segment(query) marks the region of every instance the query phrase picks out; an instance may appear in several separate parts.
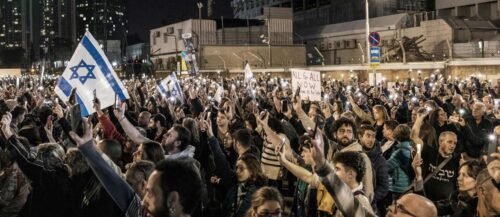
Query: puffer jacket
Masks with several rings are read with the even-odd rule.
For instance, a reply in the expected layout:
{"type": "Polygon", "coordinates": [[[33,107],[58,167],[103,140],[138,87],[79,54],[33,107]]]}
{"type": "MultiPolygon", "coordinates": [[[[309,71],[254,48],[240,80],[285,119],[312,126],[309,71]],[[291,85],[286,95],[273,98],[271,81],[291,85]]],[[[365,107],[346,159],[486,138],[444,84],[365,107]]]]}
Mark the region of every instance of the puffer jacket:
{"type": "Polygon", "coordinates": [[[395,146],[396,150],[392,153],[390,158],[387,161],[388,168],[389,172],[389,192],[402,193],[408,188],[408,186],[412,183],[408,174],[412,171],[407,171],[412,168],[403,169],[402,165],[406,165],[410,162],[411,156],[411,150],[412,148],[409,141],[405,141],[400,143],[395,146]]]}

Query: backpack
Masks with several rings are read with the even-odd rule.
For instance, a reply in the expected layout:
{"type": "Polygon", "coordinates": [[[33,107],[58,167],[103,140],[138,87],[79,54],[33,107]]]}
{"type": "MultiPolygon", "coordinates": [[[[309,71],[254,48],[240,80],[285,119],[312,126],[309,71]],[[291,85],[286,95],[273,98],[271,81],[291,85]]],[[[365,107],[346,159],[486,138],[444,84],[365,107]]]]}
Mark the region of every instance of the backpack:
{"type": "Polygon", "coordinates": [[[399,152],[397,157],[398,157],[399,162],[401,162],[400,167],[405,173],[408,177],[410,181],[415,179],[415,173],[412,166],[412,162],[413,160],[411,156],[412,150],[412,148],[410,147],[402,147],[402,149],[408,150],[410,153],[410,158],[405,160],[402,152],[399,152]]]}

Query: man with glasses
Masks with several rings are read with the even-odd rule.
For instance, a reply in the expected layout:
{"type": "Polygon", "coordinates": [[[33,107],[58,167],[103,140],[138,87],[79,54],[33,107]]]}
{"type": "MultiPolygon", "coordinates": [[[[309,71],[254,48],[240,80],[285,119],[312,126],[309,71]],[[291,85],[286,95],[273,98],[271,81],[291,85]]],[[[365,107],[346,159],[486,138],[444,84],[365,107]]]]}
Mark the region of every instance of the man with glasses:
{"type": "Polygon", "coordinates": [[[410,193],[411,194],[406,194],[397,200],[395,200],[393,204],[387,208],[387,212],[386,217],[401,217],[405,216],[418,217],[437,217],[437,210],[433,202],[426,198],[422,196],[416,194],[410,193]]]}

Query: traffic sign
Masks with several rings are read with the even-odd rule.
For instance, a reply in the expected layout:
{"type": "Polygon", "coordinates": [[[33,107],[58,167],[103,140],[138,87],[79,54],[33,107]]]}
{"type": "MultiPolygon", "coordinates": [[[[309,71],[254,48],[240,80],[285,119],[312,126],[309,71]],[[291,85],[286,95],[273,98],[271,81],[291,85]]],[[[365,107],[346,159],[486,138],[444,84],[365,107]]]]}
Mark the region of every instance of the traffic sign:
{"type": "Polygon", "coordinates": [[[373,67],[379,66],[380,64],[381,51],[380,47],[371,47],[370,50],[370,65],[373,67]]]}
{"type": "Polygon", "coordinates": [[[379,36],[378,32],[371,32],[368,39],[371,46],[378,46],[380,43],[380,34],[379,36]]]}

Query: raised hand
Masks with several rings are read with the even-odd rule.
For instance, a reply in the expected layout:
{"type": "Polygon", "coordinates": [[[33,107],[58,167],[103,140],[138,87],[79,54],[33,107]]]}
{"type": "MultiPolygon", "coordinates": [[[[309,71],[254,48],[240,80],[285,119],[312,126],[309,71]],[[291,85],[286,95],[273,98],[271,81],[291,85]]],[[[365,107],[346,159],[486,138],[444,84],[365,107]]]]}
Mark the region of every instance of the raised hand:
{"type": "Polygon", "coordinates": [[[208,119],[203,121],[205,130],[206,130],[207,134],[209,138],[214,137],[214,135],[212,127],[211,121],[212,120],[208,119]]]}
{"type": "Polygon", "coordinates": [[[315,170],[319,168],[317,167],[320,166],[324,165],[326,161],[324,155],[323,138],[321,133],[322,132],[318,130],[315,135],[314,140],[311,141],[313,145],[312,149],[311,150],[311,155],[314,162],[315,167],[314,165],[315,170]]]}
{"type": "Polygon", "coordinates": [[[88,142],[92,140],[93,140],[93,130],[92,124],[90,121],[90,119],[84,118],[83,117],[84,131],[84,132],[82,136],[81,137],[77,135],[74,131],[72,131],[69,133],[72,139],[76,142],[77,146],[78,147],[79,147],[88,142]]]}
{"type": "Polygon", "coordinates": [[[0,122],[2,126],[1,128],[4,135],[6,139],[10,138],[13,134],[11,130],[10,125],[12,120],[12,116],[10,112],[8,112],[2,116],[1,122],[0,122]]]}
{"type": "Polygon", "coordinates": [[[93,107],[96,112],[98,116],[99,117],[103,115],[103,113],[101,109],[99,108],[101,108],[100,104],[100,100],[96,98],[96,99],[93,100],[93,107]]]}
{"type": "Polygon", "coordinates": [[[115,117],[119,120],[123,119],[124,117],[125,119],[126,104],[122,102],[121,104],[120,102],[120,108],[116,108],[113,110],[115,117]]]}

